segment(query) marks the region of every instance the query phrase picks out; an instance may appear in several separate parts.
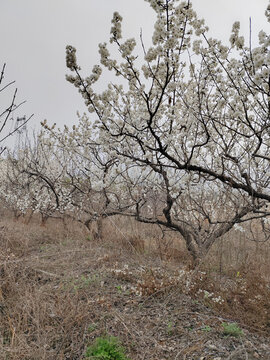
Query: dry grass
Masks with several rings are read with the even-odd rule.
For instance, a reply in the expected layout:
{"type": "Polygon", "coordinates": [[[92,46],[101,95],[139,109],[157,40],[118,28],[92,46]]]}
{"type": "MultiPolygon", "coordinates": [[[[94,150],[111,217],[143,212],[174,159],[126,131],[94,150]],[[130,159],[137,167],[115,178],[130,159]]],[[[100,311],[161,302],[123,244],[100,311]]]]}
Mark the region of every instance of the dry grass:
{"type": "Polygon", "coordinates": [[[34,219],[27,225],[20,221],[15,222],[7,218],[7,214],[2,214],[0,238],[0,359],[12,360],[63,359],[82,359],[87,345],[97,337],[106,334],[118,336],[126,346],[130,359],[198,359],[204,355],[207,360],[218,356],[222,359],[268,359],[270,348],[269,334],[270,326],[269,312],[270,306],[269,285],[266,273],[269,269],[269,244],[263,244],[258,251],[256,244],[247,244],[236,232],[223,240],[222,246],[214,247],[198,273],[187,272],[189,258],[180,239],[169,233],[161,240],[161,231],[122,218],[108,219],[104,225],[102,239],[95,239],[76,223],[49,220],[45,227],[41,227],[38,220],[34,219]],[[225,322],[238,321],[245,333],[244,338],[224,338],[221,323],[225,322]],[[224,300],[221,304],[212,300],[219,296],[224,300]]]}

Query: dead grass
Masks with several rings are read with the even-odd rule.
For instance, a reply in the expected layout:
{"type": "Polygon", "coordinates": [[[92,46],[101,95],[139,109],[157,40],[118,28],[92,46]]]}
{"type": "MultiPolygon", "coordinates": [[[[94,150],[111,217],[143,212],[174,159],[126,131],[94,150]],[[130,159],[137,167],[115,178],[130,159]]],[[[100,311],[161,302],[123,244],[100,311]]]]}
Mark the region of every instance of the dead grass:
{"type": "Polygon", "coordinates": [[[45,227],[41,227],[38,220],[34,218],[28,225],[20,221],[14,222],[2,214],[0,227],[0,359],[16,360],[59,359],[82,359],[87,345],[97,337],[106,334],[117,336],[121,339],[132,359],[198,359],[203,355],[207,360],[218,356],[222,359],[267,359],[270,349],[269,334],[270,330],[269,311],[270,307],[269,284],[267,277],[269,245],[264,243],[262,251],[252,244],[244,244],[243,238],[236,238],[237,234],[223,240],[222,249],[217,245],[197,273],[188,272],[189,258],[180,239],[169,233],[163,240],[158,229],[150,228],[121,218],[107,220],[103,230],[103,239],[94,239],[78,224],[69,222],[65,224],[59,221],[49,220],[45,227]],[[237,321],[244,330],[244,338],[234,339],[223,337],[221,324],[223,322],[237,321]],[[212,300],[219,296],[224,300],[221,304],[212,300]]]}

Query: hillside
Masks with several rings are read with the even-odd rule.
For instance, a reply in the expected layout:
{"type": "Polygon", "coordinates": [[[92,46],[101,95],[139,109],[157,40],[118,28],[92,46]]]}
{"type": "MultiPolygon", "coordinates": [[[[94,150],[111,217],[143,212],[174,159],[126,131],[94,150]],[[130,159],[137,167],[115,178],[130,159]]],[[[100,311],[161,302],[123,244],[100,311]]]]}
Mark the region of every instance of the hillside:
{"type": "Polygon", "coordinates": [[[105,240],[94,240],[74,223],[64,227],[60,222],[54,221],[41,228],[38,223],[25,224],[19,221],[15,222],[2,216],[1,224],[0,271],[1,276],[0,309],[1,359],[16,360],[83,359],[87,346],[100,336],[109,335],[118,337],[125,348],[129,358],[134,360],[145,359],[149,360],[204,359],[210,360],[227,359],[269,359],[270,350],[269,289],[262,281],[261,294],[255,295],[247,278],[246,283],[251,290],[243,296],[243,286],[237,288],[237,282],[244,282],[224,274],[207,273],[201,269],[195,274],[189,271],[181,258],[168,257],[161,260],[157,253],[144,248],[130,238],[126,243],[114,234],[107,232],[105,240]],[[233,334],[230,330],[225,334],[228,325],[235,322],[233,334]],[[255,296],[249,301],[242,301],[246,296],[255,296]],[[219,288],[219,294],[214,293],[219,288]],[[214,289],[213,278],[216,282],[214,289]]]}

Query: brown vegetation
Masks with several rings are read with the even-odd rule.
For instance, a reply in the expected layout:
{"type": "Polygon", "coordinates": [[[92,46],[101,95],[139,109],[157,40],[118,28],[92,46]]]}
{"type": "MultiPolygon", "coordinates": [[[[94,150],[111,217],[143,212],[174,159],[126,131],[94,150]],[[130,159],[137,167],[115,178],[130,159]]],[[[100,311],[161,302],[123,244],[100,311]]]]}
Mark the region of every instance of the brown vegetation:
{"type": "Polygon", "coordinates": [[[243,234],[236,231],[211,250],[207,258],[196,271],[189,271],[189,258],[184,246],[174,233],[166,233],[163,238],[159,229],[121,218],[111,218],[104,222],[101,239],[93,236],[77,223],[65,223],[50,218],[44,227],[40,227],[40,220],[34,217],[29,224],[8,219],[6,212],[1,219],[0,272],[1,279],[0,306],[0,358],[12,360],[23,359],[83,359],[86,347],[97,337],[106,334],[117,336],[123,343],[131,359],[268,359],[270,348],[269,334],[270,326],[269,261],[269,243],[259,244],[244,241],[243,234]],[[236,322],[245,334],[238,338],[223,336],[222,325],[224,323],[236,322]]]}

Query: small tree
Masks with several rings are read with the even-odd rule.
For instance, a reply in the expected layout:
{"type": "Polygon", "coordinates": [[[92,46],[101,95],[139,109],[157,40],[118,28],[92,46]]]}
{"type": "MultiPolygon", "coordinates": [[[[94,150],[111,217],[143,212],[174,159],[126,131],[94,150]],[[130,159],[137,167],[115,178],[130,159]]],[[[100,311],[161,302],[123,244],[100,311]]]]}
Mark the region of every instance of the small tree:
{"type": "Polygon", "coordinates": [[[50,127],[45,123],[43,125],[46,131],[46,136],[45,135],[39,137],[39,144],[46,143],[49,150],[50,156],[57,157],[59,169],[64,169],[61,181],[69,192],[69,211],[65,213],[84,224],[90,230],[93,222],[97,221],[99,227],[103,218],[119,214],[125,214],[130,207],[134,205],[124,192],[119,197],[120,184],[121,180],[116,169],[120,169],[119,159],[106,151],[94,140],[89,139],[89,134],[93,135],[95,131],[89,123],[88,117],[84,114],[79,120],[79,125],[75,126],[70,130],[65,126],[64,131],[50,127]]]}
{"type": "Polygon", "coordinates": [[[89,143],[85,147],[84,140],[88,137],[89,128],[85,127],[87,119],[84,115],[80,120],[79,126],[70,130],[65,126],[64,131],[56,130],[54,126],[50,128],[44,120],[42,124],[44,128],[33,141],[27,143],[15,154],[10,154],[6,161],[5,179],[0,187],[1,196],[17,215],[24,215],[29,210],[41,214],[43,220],[52,217],[62,218],[69,217],[84,224],[92,232],[92,224],[97,222],[98,231],[92,234],[101,237],[101,220],[105,217],[111,216],[125,212],[132,204],[127,205],[127,199],[118,196],[119,186],[118,174],[111,178],[112,173],[111,168],[119,166],[119,160],[105,153],[94,143],[89,143]]]}
{"type": "MultiPolygon", "coordinates": [[[[122,18],[117,12],[113,15],[110,41],[118,50],[122,60],[112,59],[106,43],[99,45],[100,61],[101,65],[122,79],[122,84],[110,83],[105,91],[99,94],[93,90],[102,73],[102,66],[95,65],[90,76],[83,78],[76,60],[76,48],[67,45],[66,54],[67,67],[74,73],[67,76],[67,80],[75,85],[81,93],[90,112],[96,115],[94,126],[98,134],[92,139],[106,152],[118,159],[121,164],[121,176],[127,192],[136,204],[127,213],[142,222],[158,224],[179,232],[185,240],[188,249],[196,261],[204,256],[215,241],[228,231],[236,224],[254,217],[265,217],[269,215],[266,206],[270,199],[270,39],[262,30],[259,34],[259,47],[245,46],[244,38],[239,35],[239,22],[233,25],[230,46],[226,46],[216,39],[208,38],[204,20],[198,19],[190,1],[164,0],[146,0],[157,14],[152,40],[153,45],[147,50],[141,36],[141,44],[144,54],[144,64],[140,63],[135,51],[136,44],[135,39],[122,40],[121,26],[122,18]],[[153,199],[158,202],[158,206],[153,206],[153,199]]],[[[270,22],[270,4],[265,14],[270,22]]]]}

